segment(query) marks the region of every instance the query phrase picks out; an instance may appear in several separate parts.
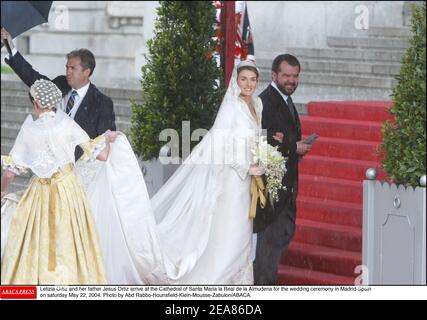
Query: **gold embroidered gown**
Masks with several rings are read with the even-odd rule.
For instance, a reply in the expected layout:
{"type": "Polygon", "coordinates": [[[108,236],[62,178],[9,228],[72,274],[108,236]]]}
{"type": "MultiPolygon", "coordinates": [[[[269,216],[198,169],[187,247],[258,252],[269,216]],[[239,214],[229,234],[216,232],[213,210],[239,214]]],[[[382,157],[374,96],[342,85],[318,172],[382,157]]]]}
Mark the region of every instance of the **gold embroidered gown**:
{"type": "Polygon", "coordinates": [[[91,141],[88,136],[74,121],[61,111],[43,113],[35,122],[29,114],[23,125],[9,156],[2,156],[2,165],[5,170],[10,170],[17,174],[29,169],[35,174],[17,206],[11,222],[1,267],[1,284],[42,284],[71,285],[106,284],[106,279],[97,232],[84,189],[74,172],[74,150],[78,144],[86,151],[82,158],[92,161],[106,145],[103,135],[91,141]]]}

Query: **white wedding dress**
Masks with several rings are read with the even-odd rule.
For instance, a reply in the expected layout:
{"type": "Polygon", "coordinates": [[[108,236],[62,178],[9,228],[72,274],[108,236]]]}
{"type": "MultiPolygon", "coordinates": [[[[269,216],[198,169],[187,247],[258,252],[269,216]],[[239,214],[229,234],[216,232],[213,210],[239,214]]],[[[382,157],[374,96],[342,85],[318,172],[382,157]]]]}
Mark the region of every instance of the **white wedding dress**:
{"type": "Polygon", "coordinates": [[[112,145],[107,162],[77,162],[75,170],[86,188],[89,201],[99,234],[105,269],[109,284],[208,284],[212,285],[239,284],[253,284],[252,259],[252,221],[249,217],[251,179],[248,172],[252,157],[251,150],[257,142],[261,133],[262,102],[259,98],[255,98],[257,121],[252,116],[246,103],[239,98],[240,90],[237,85],[234,73],[213,127],[175,173],[150,201],[143,177],[136,158],[126,137],[121,134],[112,145]]]}

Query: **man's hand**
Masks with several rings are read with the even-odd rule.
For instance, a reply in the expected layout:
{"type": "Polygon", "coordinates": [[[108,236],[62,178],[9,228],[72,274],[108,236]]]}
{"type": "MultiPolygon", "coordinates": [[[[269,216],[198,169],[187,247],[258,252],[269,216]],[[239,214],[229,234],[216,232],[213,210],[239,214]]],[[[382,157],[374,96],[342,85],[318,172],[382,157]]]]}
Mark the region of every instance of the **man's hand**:
{"type": "Polygon", "coordinates": [[[273,135],[273,139],[281,143],[283,142],[284,134],[281,132],[276,132],[274,136],[273,135]]]}
{"type": "Polygon", "coordinates": [[[304,156],[306,154],[310,151],[312,146],[303,142],[304,141],[299,141],[295,144],[297,144],[297,148],[296,153],[301,156],[304,156]]]}
{"type": "Polygon", "coordinates": [[[1,41],[5,44],[6,44],[4,40],[7,40],[8,43],[10,48],[11,49],[15,48],[14,44],[12,40],[11,36],[6,29],[2,27],[1,30],[1,41]]]}

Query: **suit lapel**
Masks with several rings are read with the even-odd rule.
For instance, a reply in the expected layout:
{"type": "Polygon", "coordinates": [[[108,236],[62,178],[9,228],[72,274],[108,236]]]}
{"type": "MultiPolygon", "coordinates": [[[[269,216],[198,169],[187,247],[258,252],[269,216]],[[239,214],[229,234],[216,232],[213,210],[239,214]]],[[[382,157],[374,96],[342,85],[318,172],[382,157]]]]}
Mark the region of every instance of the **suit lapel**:
{"type": "Polygon", "coordinates": [[[288,106],[280,94],[274,87],[270,85],[270,89],[275,100],[275,105],[279,106],[278,107],[279,115],[281,119],[281,121],[286,122],[292,121],[295,125],[295,123],[293,120],[293,118],[288,106]]]}
{"type": "Polygon", "coordinates": [[[90,98],[93,92],[93,86],[91,83],[90,85],[87,92],[78,109],[74,118],[74,120],[78,123],[79,123],[84,119],[88,119],[88,111],[90,98]]]}
{"type": "Polygon", "coordinates": [[[271,96],[273,97],[274,101],[274,103],[278,108],[279,121],[283,123],[288,123],[293,125],[297,134],[298,139],[302,138],[301,137],[301,130],[299,116],[297,110],[296,111],[294,107],[295,117],[295,121],[288,106],[280,94],[274,87],[270,85],[271,96]]]}

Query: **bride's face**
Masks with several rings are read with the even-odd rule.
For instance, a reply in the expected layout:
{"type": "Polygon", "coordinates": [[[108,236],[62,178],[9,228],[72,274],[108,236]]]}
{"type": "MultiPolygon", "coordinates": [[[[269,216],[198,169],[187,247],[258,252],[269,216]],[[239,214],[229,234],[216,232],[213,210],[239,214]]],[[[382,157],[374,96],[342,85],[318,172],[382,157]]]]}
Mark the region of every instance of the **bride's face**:
{"type": "Polygon", "coordinates": [[[253,96],[251,95],[255,92],[257,81],[257,77],[256,73],[250,70],[244,69],[239,72],[237,79],[237,83],[241,91],[241,96],[253,96]]]}

